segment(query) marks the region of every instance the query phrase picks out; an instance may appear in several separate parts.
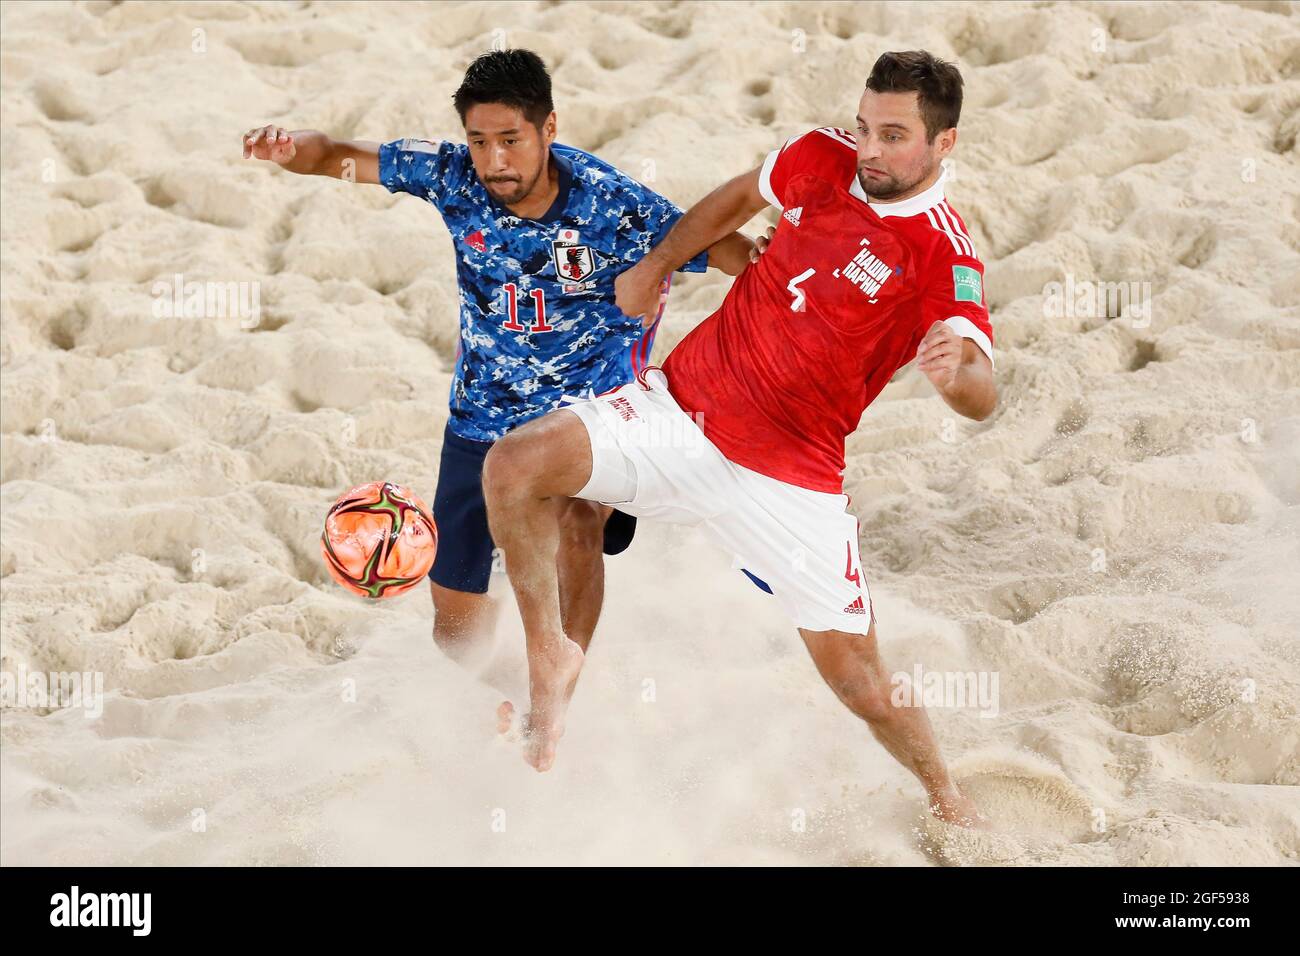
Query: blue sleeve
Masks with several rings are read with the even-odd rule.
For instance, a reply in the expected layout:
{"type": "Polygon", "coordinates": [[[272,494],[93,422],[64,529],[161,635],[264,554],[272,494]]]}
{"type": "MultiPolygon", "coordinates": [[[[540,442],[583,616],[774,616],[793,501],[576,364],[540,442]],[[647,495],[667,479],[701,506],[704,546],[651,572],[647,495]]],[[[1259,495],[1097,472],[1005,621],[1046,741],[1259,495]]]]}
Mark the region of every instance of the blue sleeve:
{"type": "Polygon", "coordinates": [[[427,200],[440,207],[442,199],[457,182],[461,174],[463,146],[445,141],[433,141],[408,138],[382,144],[379,148],[379,182],[392,192],[404,192],[427,200]]]}
{"type": "MultiPolygon", "coordinates": [[[[656,245],[666,237],[676,223],[684,214],[676,205],[662,197],[656,197],[655,212],[653,220],[653,226],[655,233],[651,246],[656,245]]],[[[708,252],[707,248],[681,267],[676,271],[702,273],[707,271],[708,252]]]]}

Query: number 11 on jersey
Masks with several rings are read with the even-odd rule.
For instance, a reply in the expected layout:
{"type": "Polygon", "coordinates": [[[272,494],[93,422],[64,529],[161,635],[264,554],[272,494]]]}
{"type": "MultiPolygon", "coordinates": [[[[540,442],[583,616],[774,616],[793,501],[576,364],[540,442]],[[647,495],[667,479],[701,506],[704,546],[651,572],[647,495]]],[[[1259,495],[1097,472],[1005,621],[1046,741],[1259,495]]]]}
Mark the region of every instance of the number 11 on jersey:
{"type": "Polygon", "coordinates": [[[545,294],[543,289],[534,289],[529,293],[535,302],[535,311],[534,322],[529,330],[518,322],[518,289],[514,283],[508,283],[503,286],[506,293],[508,317],[502,326],[507,330],[520,332],[529,331],[536,333],[553,331],[553,327],[546,322],[545,294]]]}

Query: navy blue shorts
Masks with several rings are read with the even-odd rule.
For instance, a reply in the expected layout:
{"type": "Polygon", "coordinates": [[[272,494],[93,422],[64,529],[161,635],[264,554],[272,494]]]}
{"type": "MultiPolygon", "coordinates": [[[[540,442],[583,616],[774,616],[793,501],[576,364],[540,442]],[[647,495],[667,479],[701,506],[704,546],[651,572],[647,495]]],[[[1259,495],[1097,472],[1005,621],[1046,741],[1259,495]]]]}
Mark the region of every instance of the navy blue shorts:
{"type": "MultiPolygon", "coordinates": [[[[457,435],[448,426],[445,430],[437,486],[433,503],[433,516],[438,532],[438,543],[435,561],[429,575],[438,586],[462,592],[487,593],[493,566],[494,543],[489,530],[481,481],[482,464],[493,443],[470,440],[457,435]]],[[[603,553],[611,555],[621,553],[629,546],[634,535],[636,519],[615,509],[605,525],[603,553]]]]}

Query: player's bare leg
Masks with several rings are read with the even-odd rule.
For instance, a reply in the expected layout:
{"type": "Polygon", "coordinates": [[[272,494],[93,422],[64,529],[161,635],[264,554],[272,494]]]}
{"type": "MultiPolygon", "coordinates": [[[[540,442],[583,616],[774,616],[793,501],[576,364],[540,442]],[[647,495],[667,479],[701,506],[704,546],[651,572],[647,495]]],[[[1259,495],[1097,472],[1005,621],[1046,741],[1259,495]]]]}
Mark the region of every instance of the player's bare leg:
{"type": "Polygon", "coordinates": [[[464,664],[474,651],[484,647],[494,629],[499,605],[487,595],[454,590],[440,586],[431,580],[430,586],[435,612],[433,631],[434,641],[447,656],[458,663],[464,664]]]}
{"type": "MultiPolygon", "coordinates": [[[[586,652],[598,620],[603,601],[604,579],[603,549],[605,524],[612,508],[579,499],[565,499],[561,521],[561,541],[558,563],[562,623],[567,636],[586,652]]],[[[500,603],[488,595],[445,588],[430,580],[430,589],[435,611],[433,630],[434,641],[447,656],[458,663],[467,664],[476,652],[488,646],[500,611],[500,603]]]]}
{"type": "MultiPolygon", "coordinates": [[[[565,635],[586,653],[598,621],[603,602],[604,582],[604,526],[613,508],[580,499],[564,499],[561,506],[561,540],[557,563],[562,625],[565,635]]],[[[503,734],[509,733],[514,724],[515,712],[513,704],[507,700],[498,707],[498,731],[503,734]]]]}
{"type": "Polygon", "coordinates": [[[565,499],[561,505],[561,539],[557,563],[562,627],[566,636],[586,652],[598,621],[603,601],[604,585],[604,526],[613,508],[580,499],[565,499]]]}
{"type": "Polygon", "coordinates": [[[924,708],[920,706],[896,706],[892,703],[890,677],[878,655],[874,619],[867,635],[835,631],[816,632],[800,629],[800,633],[822,677],[845,705],[867,723],[872,734],[885,749],[918,778],[927,791],[931,812],[944,821],[968,827],[981,826],[984,822],[974,803],[958,788],[949,775],[924,708]]]}
{"type": "Polygon", "coordinates": [[[524,625],[529,665],[530,710],[525,720],[525,759],[541,772],[553,766],[558,739],[563,734],[565,712],[584,659],[583,649],[566,635],[560,603],[558,560],[561,541],[561,519],[564,503],[585,485],[591,473],[591,449],[585,426],[574,412],[560,409],[518,428],[494,444],[484,463],[483,486],[492,536],[502,551],[524,625]]]}

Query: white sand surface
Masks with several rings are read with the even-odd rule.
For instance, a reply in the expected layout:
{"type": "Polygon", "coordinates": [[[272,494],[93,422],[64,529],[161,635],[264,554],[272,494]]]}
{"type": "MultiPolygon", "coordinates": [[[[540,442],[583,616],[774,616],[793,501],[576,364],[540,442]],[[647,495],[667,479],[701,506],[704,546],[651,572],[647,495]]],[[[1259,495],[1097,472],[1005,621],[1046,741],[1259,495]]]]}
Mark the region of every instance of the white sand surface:
{"type": "MultiPolygon", "coordinates": [[[[14,705],[0,713],[0,863],[842,863],[1295,864],[1300,861],[1300,202],[1300,9],[1294,4],[247,4],[3,5],[2,151],[0,662],[7,671],[103,673],[103,716],[14,705]],[[931,711],[947,756],[996,826],[974,837],[925,824],[921,790],[832,697],[776,608],[695,533],[644,525],[631,551],[609,562],[608,601],[554,772],[538,776],[493,732],[494,705],[524,682],[521,632],[503,577],[493,587],[507,605],[480,679],[444,659],[432,643],[427,592],[369,605],[330,583],[316,547],[325,508],[348,485],[388,478],[432,498],[458,319],[449,243],[435,212],[413,199],[241,160],[240,133],[266,121],[360,139],[460,135],[449,97],[469,60],[498,41],[538,50],[553,69],[561,141],[593,150],[686,205],[790,136],[822,124],[848,126],[870,63],[884,50],[924,47],[961,65],[968,89],[950,193],[987,265],[1002,405],[988,422],[958,422],[913,369],[899,374],[850,438],[847,477],[888,664],[998,675],[997,716],[966,706],[931,711]],[[186,280],[259,283],[260,322],[156,315],[153,284],[186,280]],[[1065,280],[1150,283],[1150,314],[1051,313],[1044,295],[1065,280]]],[[[656,358],[721,301],[727,282],[717,274],[676,285],[656,358]]]]}

